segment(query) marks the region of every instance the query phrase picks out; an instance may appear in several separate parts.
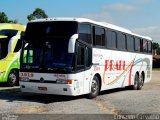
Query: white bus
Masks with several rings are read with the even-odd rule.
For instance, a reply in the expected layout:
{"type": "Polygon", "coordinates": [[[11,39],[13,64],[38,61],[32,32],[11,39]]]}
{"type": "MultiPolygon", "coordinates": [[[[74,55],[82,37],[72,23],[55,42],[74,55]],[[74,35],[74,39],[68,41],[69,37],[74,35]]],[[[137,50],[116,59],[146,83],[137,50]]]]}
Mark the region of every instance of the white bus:
{"type": "Polygon", "coordinates": [[[28,46],[22,48],[20,60],[20,86],[22,92],[27,92],[45,94],[54,94],[63,95],[76,96],[84,94],[88,94],[89,98],[93,98],[97,96],[100,91],[116,88],[122,87],[129,86],[136,90],[140,90],[145,82],[149,82],[151,80],[152,66],[152,38],[139,35],[133,33],[129,30],[113,25],[106,23],[98,22],[83,18],[51,18],[45,19],[32,21],[28,23],[27,28],[25,34],[25,40],[28,44],[28,46]]]}

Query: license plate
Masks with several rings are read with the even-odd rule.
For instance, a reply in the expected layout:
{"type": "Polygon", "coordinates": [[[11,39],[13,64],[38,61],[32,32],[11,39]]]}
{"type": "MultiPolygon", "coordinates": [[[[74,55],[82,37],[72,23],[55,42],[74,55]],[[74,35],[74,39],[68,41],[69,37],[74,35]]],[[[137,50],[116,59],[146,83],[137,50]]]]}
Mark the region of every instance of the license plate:
{"type": "Polygon", "coordinates": [[[38,91],[39,90],[47,91],[47,87],[38,87],[38,91]]]}

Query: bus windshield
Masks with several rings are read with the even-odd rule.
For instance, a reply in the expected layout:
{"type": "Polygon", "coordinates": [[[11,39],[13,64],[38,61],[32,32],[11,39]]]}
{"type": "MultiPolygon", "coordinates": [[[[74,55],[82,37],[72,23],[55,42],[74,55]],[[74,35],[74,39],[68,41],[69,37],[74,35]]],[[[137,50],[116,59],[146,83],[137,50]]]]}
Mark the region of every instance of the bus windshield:
{"type": "Polygon", "coordinates": [[[8,52],[8,45],[10,38],[16,35],[18,31],[16,30],[3,29],[1,30],[0,31],[0,60],[5,58],[7,56],[8,52]]]}
{"type": "Polygon", "coordinates": [[[8,47],[9,39],[7,38],[1,38],[0,41],[0,60],[5,58],[7,56],[8,52],[8,47]]]}
{"type": "Polygon", "coordinates": [[[68,53],[68,45],[70,37],[76,33],[77,33],[77,25],[79,25],[75,22],[42,22],[37,23],[29,23],[26,32],[25,39],[28,44],[26,48],[25,46],[22,50],[23,56],[22,54],[21,62],[22,68],[26,69],[42,71],[53,71],[61,72],[59,71],[65,72],[72,71],[73,67],[73,62],[74,54],[72,53],[68,53]]]}
{"type": "Polygon", "coordinates": [[[10,38],[16,35],[18,31],[16,30],[2,29],[4,30],[0,30],[0,35],[6,36],[10,38]]]}

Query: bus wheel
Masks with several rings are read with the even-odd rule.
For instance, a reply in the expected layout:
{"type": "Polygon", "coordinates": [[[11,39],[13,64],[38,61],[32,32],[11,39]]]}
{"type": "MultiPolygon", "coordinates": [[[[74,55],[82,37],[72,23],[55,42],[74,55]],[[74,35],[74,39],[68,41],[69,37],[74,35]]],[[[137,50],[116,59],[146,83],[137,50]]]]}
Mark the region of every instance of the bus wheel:
{"type": "Polygon", "coordinates": [[[134,80],[134,85],[132,87],[133,90],[138,90],[138,86],[139,76],[136,72],[134,80]]]}
{"type": "Polygon", "coordinates": [[[139,80],[137,90],[141,90],[144,83],[144,77],[142,73],[141,76],[140,75],[139,80]]]}
{"type": "Polygon", "coordinates": [[[91,90],[88,96],[90,99],[95,98],[99,93],[100,88],[100,84],[98,79],[95,75],[92,81],[91,88],[91,90]]]}
{"type": "Polygon", "coordinates": [[[142,74],[139,76],[136,72],[134,80],[134,85],[132,87],[133,90],[141,90],[143,85],[144,79],[143,81],[144,78],[142,74]]]}
{"type": "Polygon", "coordinates": [[[8,85],[12,87],[13,86],[17,85],[18,83],[18,74],[16,70],[11,70],[8,76],[8,82],[7,80],[8,85]]]}

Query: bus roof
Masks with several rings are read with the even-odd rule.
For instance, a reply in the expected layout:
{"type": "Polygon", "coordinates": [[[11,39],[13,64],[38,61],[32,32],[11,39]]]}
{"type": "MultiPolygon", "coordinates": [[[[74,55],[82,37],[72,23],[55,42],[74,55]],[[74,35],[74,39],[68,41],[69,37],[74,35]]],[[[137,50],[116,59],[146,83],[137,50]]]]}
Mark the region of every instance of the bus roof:
{"type": "Polygon", "coordinates": [[[99,22],[85,18],[75,18],[71,17],[73,18],[69,17],[60,18],[62,17],[58,18],[52,18],[40,19],[29,21],[32,22],[43,22],[47,21],[45,22],[50,21],[76,21],[80,23],[84,23],[85,22],[94,24],[106,27],[112,29],[126,33],[139,37],[144,39],[151,40],[152,42],[152,38],[147,36],[143,36],[132,32],[129,30],[122,27],[121,27],[111,24],[104,22],[99,22]]]}
{"type": "Polygon", "coordinates": [[[21,31],[25,31],[26,26],[24,25],[17,24],[5,23],[0,23],[0,30],[3,29],[8,29],[21,31]]]}

